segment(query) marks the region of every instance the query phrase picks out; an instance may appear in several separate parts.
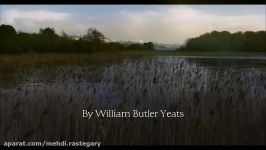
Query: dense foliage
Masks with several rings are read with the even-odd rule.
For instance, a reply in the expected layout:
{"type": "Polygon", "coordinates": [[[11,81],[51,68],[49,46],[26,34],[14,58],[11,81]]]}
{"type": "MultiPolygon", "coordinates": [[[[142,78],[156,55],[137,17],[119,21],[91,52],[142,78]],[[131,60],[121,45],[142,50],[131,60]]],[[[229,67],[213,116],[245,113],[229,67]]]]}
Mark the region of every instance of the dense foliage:
{"type": "Polygon", "coordinates": [[[117,42],[105,42],[105,36],[95,28],[89,28],[87,32],[84,36],[77,39],[73,37],[69,36],[63,31],[62,37],[56,34],[53,28],[48,27],[44,29],[40,29],[38,34],[33,33],[33,34],[21,32],[17,33],[13,26],[3,24],[0,27],[0,53],[7,53],[30,52],[89,52],[110,51],[133,50],[153,50],[153,43],[150,42],[142,44],[134,44],[125,46],[117,42]]]}
{"type": "MultiPolygon", "coordinates": [[[[118,42],[106,42],[105,36],[99,31],[95,28],[89,28],[84,36],[76,38],[72,36],[68,36],[64,31],[61,36],[60,36],[55,33],[54,29],[48,27],[44,29],[40,29],[38,34],[34,33],[30,34],[31,33],[18,32],[10,25],[4,25],[4,24],[0,26],[0,53],[6,53],[29,52],[91,52],[110,51],[133,50],[154,50],[154,44],[151,42],[141,44],[135,43],[128,45],[124,45],[118,42]]],[[[204,34],[198,37],[188,39],[184,45],[176,50],[193,51],[209,51],[213,52],[218,51],[239,51],[243,52],[247,51],[256,52],[266,52],[266,31],[260,31],[254,32],[250,31],[242,32],[231,33],[227,31],[217,32],[219,31],[212,31],[214,32],[204,34]]]]}
{"type": "Polygon", "coordinates": [[[225,31],[220,32],[214,31],[213,32],[204,34],[198,37],[192,38],[187,40],[186,44],[177,50],[196,51],[243,51],[262,52],[266,52],[266,31],[262,31],[252,32],[253,31],[240,32],[232,33],[225,31]]]}

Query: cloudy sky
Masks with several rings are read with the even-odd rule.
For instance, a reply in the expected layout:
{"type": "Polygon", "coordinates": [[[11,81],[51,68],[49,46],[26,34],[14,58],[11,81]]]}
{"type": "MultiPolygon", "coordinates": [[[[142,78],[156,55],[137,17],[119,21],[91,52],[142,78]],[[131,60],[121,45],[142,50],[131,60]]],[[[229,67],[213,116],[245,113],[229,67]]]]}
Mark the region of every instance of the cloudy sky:
{"type": "Polygon", "coordinates": [[[95,27],[103,33],[107,37],[113,40],[119,41],[122,40],[147,41],[169,43],[167,44],[177,43],[181,44],[188,38],[197,36],[206,32],[210,32],[214,30],[221,31],[226,30],[231,32],[244,31],[250,30],[251,31],[266,30],[266,16],[265,18],[266,5],[17,5],[0,5],[0,24],[9,24],[14,26],[17,31],[33,32],[37,33],[40,28],[48,27],[53,27],[58,34],[61,34],[63,30],[70,35],[83,35],[89,27],[95,27]]]}

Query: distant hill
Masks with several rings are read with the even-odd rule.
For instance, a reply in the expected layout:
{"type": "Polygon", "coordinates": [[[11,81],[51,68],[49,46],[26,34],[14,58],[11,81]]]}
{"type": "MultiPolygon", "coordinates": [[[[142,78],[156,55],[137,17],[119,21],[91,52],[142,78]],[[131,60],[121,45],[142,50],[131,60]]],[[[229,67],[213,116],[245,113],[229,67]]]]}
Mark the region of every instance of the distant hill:
{"type": "MultiPolygon", "coordinates": [[[[180,45],[178,44],[168,44],[157,42],[152,42],[154,45],[154,50],[160,50],[164,51],[162,50],[169,51],[173,51],[180,47],[180,45]]],[[[142,44],[145,42],[141,41],[119,41],[119,43],[124,44],[122,45],[126,46],[133,44],[142,44]]]]}
{"type": "Polygon", "coordinates": [[[128,46],[132,44],[142,44],[145,42],[141,41],[133,41],[127,40],[129,41],[117,41],[120,43],[125,46],[128,46]]]}
{"type": "Polygon", "coordinates": [[[158,50],[173,51],[180,47],[180,45],[178,44],[171,44],[159,43],[155,42],[154,45],[154,49],[157,50],[158,50]]]}

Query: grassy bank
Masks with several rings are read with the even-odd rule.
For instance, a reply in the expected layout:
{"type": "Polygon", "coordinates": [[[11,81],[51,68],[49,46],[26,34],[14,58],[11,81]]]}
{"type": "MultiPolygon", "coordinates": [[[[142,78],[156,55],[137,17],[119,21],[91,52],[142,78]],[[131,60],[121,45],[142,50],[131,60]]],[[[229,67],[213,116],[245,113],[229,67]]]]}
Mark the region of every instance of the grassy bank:
{"type": "Polygon", "coordinates": [[[43,70],[43,74],[47,74],[48,78],[51,78],[55,68],[64,67],[81,67],[85,68],[89,71],[92,71],[108,65],[121,62],[124,59],[133,59],[140,58],[144,56],[167,55],[173,55],[175,52],[163,52],[141,51],[122,51],[118,52],[109,52],[87,53],[33,53],[11,54],[0,54],[0,85],[14,85],[23,78],[22,75],[18,77],[18,73],[28,72],[32,72],[31,69],[38,70],[43,70]]]}
{"type": "MultiPolygon", "coordinates": [[[[166,52],[146,51],[122,51],[118,52],[113,52],[79,53],[34,53],[12,54],[1,54],[0,57],[1,69],[5,68],[6,67],[41,67],[45,67],[68,66],[74,66],[79,65],[84,66],[84,65],[93,69],[100,66],[112,63],[117,63],[122,60],[128,58],[126,59],[139,58],[145,56],[168,55],[174,55],[177,53],[171,52],[166,52]]],[[[3,71],[5,70],[0,70],[3,71]]]]}
{"type": "Polygon", "coordinates": [[[0,85],[9,85],[16,84],[21,79],[23,75],[17,76],[16,74],[20,72],[29,72],[30,69],[45,70],[42,74],[47,74],[51,79],[52,73],[54,68],[63,67],[81,67],[86,68],[89,72],[111,64],[118,63],[125,59],[135,59],[147,56],[266,56],[266,53],[237,52],[202,52],[180,51],[139,51],[129,51],[107,52],[83,53],[33,53],[11,54],[0,54],[0,85]]]}
{"type": "Polygon", "coordinates": [[[77,65],[82,66],[86,66],[93,69],[112,63],[117,63],[124,59],[134,59],[146,56],[266,56],[266,53],[250,52],[208,52],[176,51],[121,51],[117,52],[106,52],[84,53],[34,53],[12,54],[0,54],[0,65],[1,73],[15,69],[20,67],[24,68],[40,67],[50,67],[48,68],[59,66],[75,66],[77,65]]]}

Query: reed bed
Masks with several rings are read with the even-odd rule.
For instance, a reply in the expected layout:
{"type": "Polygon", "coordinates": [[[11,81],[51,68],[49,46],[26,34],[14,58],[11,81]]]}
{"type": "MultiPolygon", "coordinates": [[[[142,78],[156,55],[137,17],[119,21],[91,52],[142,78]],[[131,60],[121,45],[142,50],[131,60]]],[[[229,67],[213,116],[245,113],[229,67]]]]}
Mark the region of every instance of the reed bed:
{"type": "Polygon", "coordinates": [[[10,88],[1,88],[0,93],[0,143],[7,141],[64,141],[100,141],[105,145],[165,145],[188,144],[266,144],[266,67],[247,66],[243,67],[235,66],[213,66],[192,62],[186,57],[167,57],[146,57],[135,60],[125,60],[119,63],[93,70],[89,67],[77,65],[55,67],[49,70],[33,68],[18,72],[14,75],[20,74],[20,81],[10,88]],[[182,111],[186,115],[182,118],[94,118],[90,119],[82,118],[82,109],[92,110],[99,109],[114,109],[118,111],[129,111],[136,109],[143,111],[147,110],[156,111],[163,109],[170,111],[182,111]]]}

